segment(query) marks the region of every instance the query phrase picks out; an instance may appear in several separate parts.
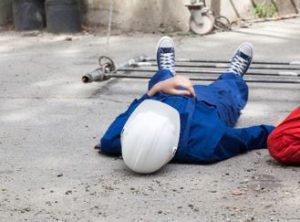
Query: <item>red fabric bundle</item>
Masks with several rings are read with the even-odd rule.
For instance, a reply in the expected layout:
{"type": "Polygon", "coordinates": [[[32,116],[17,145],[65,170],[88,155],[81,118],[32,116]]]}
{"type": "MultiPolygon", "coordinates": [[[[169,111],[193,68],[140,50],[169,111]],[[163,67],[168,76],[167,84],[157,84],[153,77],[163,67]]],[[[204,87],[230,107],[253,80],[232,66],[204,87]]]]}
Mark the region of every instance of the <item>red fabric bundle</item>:
{"type": "Polygon", "coordinates": [[[286,119],[275,128],[273,132],[269,135],[268,140],[268,148],[270,153],[275,159],[284,164],[300,165],[300,107],[299,107],[288,115],[286,119]]]}

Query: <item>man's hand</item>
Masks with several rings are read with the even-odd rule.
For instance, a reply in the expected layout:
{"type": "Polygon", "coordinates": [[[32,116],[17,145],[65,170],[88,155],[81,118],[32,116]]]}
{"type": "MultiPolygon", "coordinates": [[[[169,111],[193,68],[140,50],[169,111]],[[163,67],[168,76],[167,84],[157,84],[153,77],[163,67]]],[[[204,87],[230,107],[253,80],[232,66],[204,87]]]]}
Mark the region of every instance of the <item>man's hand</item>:
{"type": "Polygon", "coordinates": [[[148,96],[152,96],[156,94],[157,92],[161,92],[173,95],[178,95],[189,96],[191,95],[195,97],[195,94],[193,86],[191,81],[187,78],[183,76],[177,75],[172,78],[162,81],[153,86],[148,92],[148,96]]]}

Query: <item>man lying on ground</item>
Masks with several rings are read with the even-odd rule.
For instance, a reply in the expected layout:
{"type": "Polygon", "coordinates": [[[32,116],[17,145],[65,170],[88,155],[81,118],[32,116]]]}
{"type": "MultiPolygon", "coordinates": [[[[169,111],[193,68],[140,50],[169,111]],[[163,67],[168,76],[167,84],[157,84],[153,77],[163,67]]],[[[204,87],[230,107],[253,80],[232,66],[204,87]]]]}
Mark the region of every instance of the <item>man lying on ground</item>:
{"type": "Polygon", "coordinates": [[[105,133],[97,147],[102,153],[110,155],[122,155],[125,163],[131,170],[140,173],[150,173],[155,172],[170,161],[185,163],[210,163],[223,160],[254,149],[266,148],[267,137],[274,127],[267,125],[262,125],[243,128],[233,128],[238,120],[241,110],[245,107],[248,97],[248,87],[243,77],[252,62],[253,46],[249,43],[244,43],[237,49],[231,61],[230,68],[221,74],[219,78],[209,85],[193,85],[188,78],[176,75],[174,68],[175,64],[175,52],[173,39],[164,36],[158,43],[157,54],[158,71],[150,80],[148,86],[149,91],[139,99],[134,100],[127,110],[116,118],[105,133]]]}

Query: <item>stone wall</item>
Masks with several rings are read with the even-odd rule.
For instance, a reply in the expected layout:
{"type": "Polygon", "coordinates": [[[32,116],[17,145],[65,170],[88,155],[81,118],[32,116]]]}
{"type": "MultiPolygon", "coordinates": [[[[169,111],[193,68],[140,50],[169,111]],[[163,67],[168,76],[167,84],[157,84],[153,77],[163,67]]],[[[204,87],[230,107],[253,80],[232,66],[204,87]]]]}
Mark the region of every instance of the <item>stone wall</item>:
{"type": "MultiPolygon", "coordinates": [[[[180,31],[188,31],[189,12],[184,3],[188,0],[113,0],[114,7],[112,24],[114,29],[119,29],[126,32],[135,31],[152,32],[163,31],[167,32],[180,31]]],[[[253,11],[253,5],[265,2],[271,2],[271,0],[206,0],[207,4],[211,7],[216,14],[220,14],[226,16],[232,21],[236,20],[238,17],[245,18],[254,18],[253,11]]],[[[83,0],[85,7],[85,13],[83,17],[85,24],[93,28],[107,26],[110,4],[110,0],[83,0]]],[[[278,15],[284,15],[294,13],[296,12],[290,0],[273,0],[278,5],[278,15]]],[[[300,0],[293,0],[298,7],[300,0]]]]}
{"type": "MultiPolygon", "coordinates": [[[[112,0],[113,2],[112,28],[115,30],[119,30],[127,32],[135,31],[150,32],[161,32],[188,31],[188,25],[190,14],[188,10],[185,6],[185,2],[190,0],[112,0]]],[[[300,8],[300,0],[215,0],[206,0],[207,3],[217,15],[223,15],[227,17],[232,21],[236,20],[238,17],[247,18],[253,18],[253,5],[265,2],[276,2],[278,10],[280,16],[297,12],[292,3],[293,2],[296,7],[300,8]]],[[[108,22],[110,4],[111,0],[79,0],[81,4],[83,24],[93,29],[99,30],[101,29],[105,30],[107,26],[108,22]]],[[[12,0],[0,0],[0,26],[12,21],[11,4],[12,0]]]]}
{"type": "MultiPolygon", "coordinates": [[[[135,31],[154,32],[160,29],[167,32],[183,30],[188,30],[189,11],[184,5],[182,0],[113,0],[113,27],[125,31],[135,31]]],[[[110,0],[85,0],[86,10],[85,8],[86,13],[84,17],[84,22],[90,26],[94,27],[99,26],[107,26],[110,6],[110,0]]]]}

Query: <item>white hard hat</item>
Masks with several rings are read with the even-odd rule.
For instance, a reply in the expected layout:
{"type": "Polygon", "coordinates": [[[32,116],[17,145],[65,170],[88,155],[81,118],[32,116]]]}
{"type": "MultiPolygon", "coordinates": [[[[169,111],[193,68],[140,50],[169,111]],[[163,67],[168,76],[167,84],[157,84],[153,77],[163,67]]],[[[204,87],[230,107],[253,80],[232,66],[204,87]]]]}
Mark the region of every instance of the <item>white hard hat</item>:
{"type": "Polygon", "coordinates": [[[127,121],[122,131],[121,136],[122,155],[125,163],[132,171],[139,173],[152,173],[158,170],[172,159],[176,152],[179,143],[180,127],[180,117],[178,111],[172,107],[159,101],[149,99],[142,102],[131,115],[127,121]]]}

